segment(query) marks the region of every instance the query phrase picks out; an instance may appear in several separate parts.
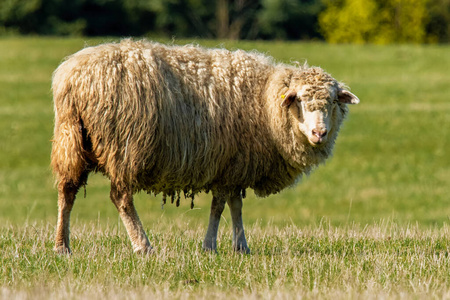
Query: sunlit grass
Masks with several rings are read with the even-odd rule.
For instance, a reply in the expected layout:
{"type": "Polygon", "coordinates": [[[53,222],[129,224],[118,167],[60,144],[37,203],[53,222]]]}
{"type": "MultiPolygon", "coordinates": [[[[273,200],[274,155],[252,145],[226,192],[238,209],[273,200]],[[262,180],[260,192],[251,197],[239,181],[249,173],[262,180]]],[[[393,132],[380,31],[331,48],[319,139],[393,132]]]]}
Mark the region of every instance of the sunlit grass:
{"type": "Polygon", "coordinates": [[[127,236],[116,226],[99,227],[92,223],[73,229],[74,254],[70,257],[55,255],[51,250],[52,226],[29,225],[25,227],[9,227],[1,230],[1,271],[0,284],[5,287],[2,293],[19,291],[30,297],[37,291],[43,292],[42,297],[61,298],[88,295],[115,299],[129,297],[145,298],[149,295],[159,298],[187,295],[203,298],[215,293],[219,298],[247,296],[251,298],[284,297],[335,296],[341,300],[350,296],[361,297],[370,295],[374,297],[410,295],[440,298],[448,294],[450,267],[448,258],[449,228],[423,230],[414,225],[399,226],[391,221],[364,227],[357,225],[334,227],[326,223],[301,228],[293,225],[280,228],[273,226],[263,229],[257,224],[248,228],[253,253],[249,255],[237,255],[230,250],[231,232],[221,230],[223,243],[219,248],[219,254],[206,254],[201,251],[201,232],[191,227],[182,220],[166,223],[159,223],[148,233],[154,242],[155,252],[149,256],[134,255],[128,245],[127,236]]]}

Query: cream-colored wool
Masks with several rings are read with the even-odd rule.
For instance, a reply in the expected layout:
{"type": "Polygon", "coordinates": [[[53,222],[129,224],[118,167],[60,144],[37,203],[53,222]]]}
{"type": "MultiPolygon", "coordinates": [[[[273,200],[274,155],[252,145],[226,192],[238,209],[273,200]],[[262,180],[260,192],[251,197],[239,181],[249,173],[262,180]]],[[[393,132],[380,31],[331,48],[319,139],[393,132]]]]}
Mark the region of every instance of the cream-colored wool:
{"type": "Polygon", "coordinates": [[[296,182],[303,174],[307,174],[330,155],[340,126],[347,112],[346,104],[336,100],[342,88],[336,80],[319,68],[295,67],[276,63],[270,58],[261,54],[221,49],[207,49],[196,46],[168,46],[153,42],[125,40],[116,44],[107,44],[86,48],[67,58],[54,73],[52,86],[54,95],[55,127],[52,154],[52,166],[60,185],[69,184],[78,187],[86,183],[88,172],[99,171],[106,175],[119,190],[129,190],[133,193],[140,190],[171,195],[183,191],[188,194],[217,189],[227,190],[252,188],[259,197],[275,193],[296,182]],[[304,102],[308,111],[325,110],[332,115],[332,125],[326,143],[312,146],[298,128],[300,101],[304,102]],[[287,108],[280,105],[289,91],[307,87],[300,98],[287,108]]]}

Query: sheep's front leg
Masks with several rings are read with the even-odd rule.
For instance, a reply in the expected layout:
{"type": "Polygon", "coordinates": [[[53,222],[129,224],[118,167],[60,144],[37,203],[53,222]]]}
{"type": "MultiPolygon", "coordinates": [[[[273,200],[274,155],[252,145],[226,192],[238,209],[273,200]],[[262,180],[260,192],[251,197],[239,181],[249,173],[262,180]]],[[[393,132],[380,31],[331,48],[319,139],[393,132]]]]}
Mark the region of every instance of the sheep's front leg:
{"type": "Polygon", "coordinates": [[[242,200],[241,191],[240,189],[234,192],[227,200],[228,206],[229,206],[232,220],[233,234],[233,249],[238,252],[247,253],[245,254],[251,253],[247,243],[244,232],[242,217],[242,208],[243,204],[242,200]]]}
{"type": "Polygon", "coordinates": [[[203,242],[203,249],[207,251],[216,251],[217,247],[217,238],[218,228],[221,216],[224,209],[226,200],[225,195],[217,192],[218,191],[213,191],[213,197],[212,201],[210,214],[209,223],[207,231],[205,238],[203,242]]]}
{"type": "Polygon", "coordinates": [[[141,253],[150,253],[152,249],[146,234],[144,230],[141,222],[135,209],[133,201],[132,192],[128,190],[119,190],[113,183],[111,186],[111,194],[110,192],[111,199],[118,211],[132,244],[134,252],[141,253]]]}

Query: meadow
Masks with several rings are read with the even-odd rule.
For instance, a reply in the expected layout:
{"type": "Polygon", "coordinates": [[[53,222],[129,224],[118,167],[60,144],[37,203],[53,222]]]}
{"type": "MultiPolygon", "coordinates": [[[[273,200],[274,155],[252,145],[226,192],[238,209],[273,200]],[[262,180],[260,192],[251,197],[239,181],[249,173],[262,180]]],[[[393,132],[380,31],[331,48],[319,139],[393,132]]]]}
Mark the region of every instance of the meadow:
{"type": "Polygon", "coordinates": [[[161,198],[141,193],[135,196],[136,206],[156,253],[151,256],[134,255],[116,210],[110,201],[108,180],[97,174],[90,177],[85,195],[79,193],[71,218],[73,256],[56,256],[52,251],[57,209],[57,195],[49,164],[53,124],[53,109],[50,86],[52,73],[64,57],[88,45],[95,45],[108,39],[13,37],[0,39],[0,299],[63,299],[72,298],[145,299],[179,298],[184,299],[220,298],[280,299],[301,298],[450,298],[450,265],[449,260],[450,230],[450,158],[448,151],[450,144],[450,46],[430,45],[400,45],[386,46],[364,45],[329,45],[322,43],[280,42],[174,41],[179,44],[194,42],[207,46],[260,51],[273,56],[278,61],[321,66],[339,80],[345,82],[362,101],[352,108],[338,138],[333,157],[297,186],[266,198],[256,198],[249,190],[244,201],[244,224],[252,255],[239,255],[231,252],[231,221],[226,207],[219,231],[218,254],[202,253],[201,243],[208,222],[210,194],[199,194],[191,211],[189,199],[181,201],[180,208],[167,203],[161,210],[161,198]]]}

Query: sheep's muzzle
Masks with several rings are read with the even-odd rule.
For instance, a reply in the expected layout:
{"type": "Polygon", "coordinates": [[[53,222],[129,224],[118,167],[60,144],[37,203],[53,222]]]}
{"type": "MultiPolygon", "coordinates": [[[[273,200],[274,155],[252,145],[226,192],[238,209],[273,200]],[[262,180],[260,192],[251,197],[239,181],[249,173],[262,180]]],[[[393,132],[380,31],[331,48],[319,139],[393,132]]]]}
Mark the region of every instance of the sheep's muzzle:
{"type": "Polygon", "coordinates": [[[312,145],[315,146],[319,145],[326,141],[326,137],[328,132],[327,129],[313,129],[312,131],[312,135],[310,135],[309,140],[312,145]]]}

